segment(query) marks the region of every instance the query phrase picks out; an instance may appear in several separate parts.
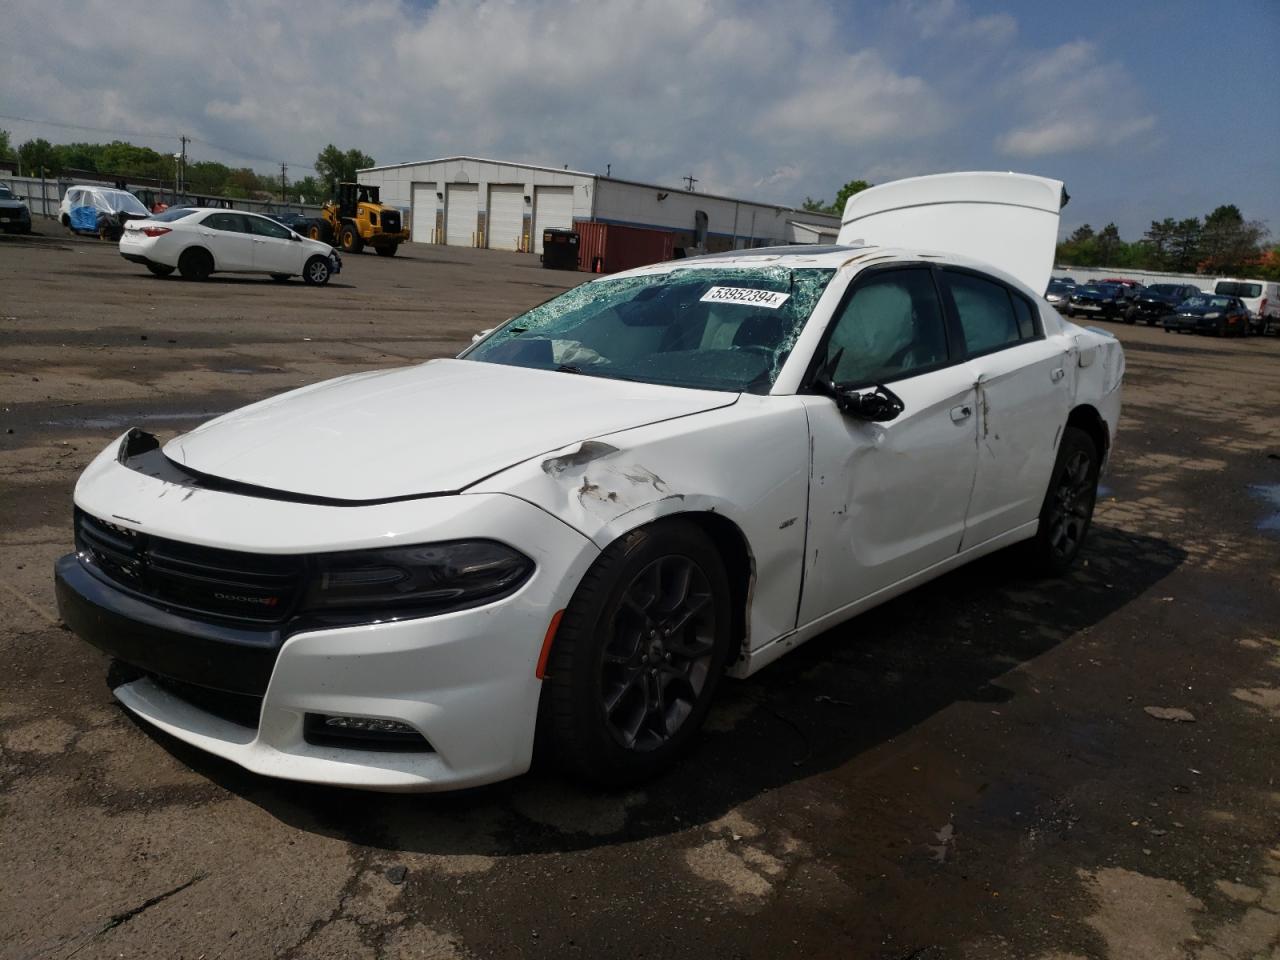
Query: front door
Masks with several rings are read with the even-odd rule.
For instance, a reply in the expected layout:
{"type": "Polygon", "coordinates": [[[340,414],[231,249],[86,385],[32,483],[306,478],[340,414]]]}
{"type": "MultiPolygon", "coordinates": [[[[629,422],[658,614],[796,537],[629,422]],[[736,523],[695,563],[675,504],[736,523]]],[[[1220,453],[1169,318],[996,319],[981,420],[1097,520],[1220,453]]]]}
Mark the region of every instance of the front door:
{"type": "Polygon", "coordinates": [[[819,350],[820,363],[832,363],[836,382],[856,386],[886,385],[904,401],[904,412],[888,423],[866,422],[841,413],[831,398],[806,395],[812,453],[805,576],[799,618],[801,625],[835,611],[954,556],[961,544],[977,459],[977,412],[973,375],[950,340],[932,270],[928,265],[883,268],[858,277],[836,314],[825,345],[819,350]]]}
{"type": "Polygon", "coordinates": [[[260,216],[247,216],[247,220],[253,239],[253,267],[255,271],[276,274],[296,275],[302,273],[302,242],[292,239],[293,232],[279,223],[260,216]]]}

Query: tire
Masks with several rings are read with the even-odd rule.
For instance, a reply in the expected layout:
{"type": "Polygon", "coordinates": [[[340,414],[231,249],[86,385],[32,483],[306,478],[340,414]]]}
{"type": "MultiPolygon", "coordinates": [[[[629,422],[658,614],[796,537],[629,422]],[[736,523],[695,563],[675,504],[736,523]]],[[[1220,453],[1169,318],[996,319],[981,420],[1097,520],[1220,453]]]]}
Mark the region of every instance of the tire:
{"type": "Polygon", "coordinates": [[[362,239],[352,225],[347,224],[342,227],[340,237],[340,244],[343,251],[352,254],[361,254],[364,244],[362,239]]]}
{"type": "Polygon", "coordinates": [[[322,232],[320,226],[317,224],[313,224],[308,227],[307,234],[308,238],[313,240],[320,241],[322,238],[322,232]]]}
{"type": "Polygon", "coordinates": [[[271,274],[270,276],[272,280],[278,283],[287,282],[290,278],[291,275],[287,274],[271,274]]]}
{"type": "Polygon", "coordinates": [[[213,271],[214,265],[212,258],[208,252],[198,248],[185,251],[179,259],[178,269],[184,280],[203,281],[207,280],[213,271]]]}
{"type": "Polygon", "coordinates": [[[308,259],[303,270],[303,276],[304,282],[310,285],[317,285],[322,286],[328,284],[331,274],[331,269],[328,259],[318,254],[308,259]]]}
{"type": "Polygon", "coordinates": [[[395,257],[399,244],[392,244],[390,245],[385,245],[375,248],[378,255],[386,257],[395,257]]]}
{"type": "Polygon", "coordinates": [[[168,277],[175,271],[174,267],[156,263],[148,263],[146,266],[150,273],[157,277],[168,277]]]}
{"type": "Polygon", "coordinates": [[[1136,311],[1132,308],[1130,308],[1124,312],[1123,317],[1124,322],[1129,325],[1134,325],[1136,321],[1136,311]]]}
{"type": "Polygon", "coordinates": [[[1096,501],[1100,456],[1093,439],[1080,428],[1066,426],[1040,513],[1037,534],[1027,545],[1028,560],[1039,572],[1059,576],[1065,574],[1078,556],[1090,526],[1096,501]]]}
{"type": "Polygon", "coordinates": [[[608,546],[585,575],[563,616],[550,655],[539,708],[539,751],[576,779],[611,788],[651,778],[674,763],[689,746],[705,718],[731,648],[732,599],[728,577],[719,551],[695,524],[672,519],[633,531],[608,546]]]}

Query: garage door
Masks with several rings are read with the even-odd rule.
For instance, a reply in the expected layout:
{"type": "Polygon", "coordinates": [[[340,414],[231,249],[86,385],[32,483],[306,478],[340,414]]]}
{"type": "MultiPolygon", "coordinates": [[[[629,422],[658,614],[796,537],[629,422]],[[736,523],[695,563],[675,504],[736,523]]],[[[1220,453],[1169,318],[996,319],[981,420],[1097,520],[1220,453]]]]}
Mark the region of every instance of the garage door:
{"type": "Polygon", "coordinates": [[[524,194],[524,186],[518,185],[493,185],[489,186],[488,207],[488,245],[491,249],[510,250],[518,250],[523,230],[524,194]]]}
{"type": "Polygon", "coordinates": [[[458,246],[473,246],[477,224],[478,204],[478,184],[447,184],[446,189],[446,204],[445,219],[446,244],[458,246]]]}
{"type": "Polygon", "coordinates": [[[573,220],[573,187],[535,187],[534,208],[534,252],[542,253],[542,232],[547,229],[571,229],[573,220]]]}
{"type": "Polygon", "coordinates": [[[411,238],[412,242],[429,243],[435,242],[435,233],[437,202],[435,183],[413,183],[411,196],[412,216],[411,238]]]}

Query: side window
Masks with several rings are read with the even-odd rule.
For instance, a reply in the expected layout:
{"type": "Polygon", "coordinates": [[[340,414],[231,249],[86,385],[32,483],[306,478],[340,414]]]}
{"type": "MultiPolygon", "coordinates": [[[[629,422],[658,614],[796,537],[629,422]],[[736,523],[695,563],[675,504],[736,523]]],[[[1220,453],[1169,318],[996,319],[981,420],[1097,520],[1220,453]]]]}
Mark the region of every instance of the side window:
{"type": "Polygon", "coordinates": [[[203,225],[211,229],[229,232],[246,233],[244,218],[237,214],[231,213],[216,213],[206,217],[203,221],[203,225]]]}
{"type": "Polygon", "coordinates": [[[289,229],[280,224],[262,217],[251,216],[246,218],[250,228],[250,232],[256,235],[288,240],[291,235],[289,229]]]}
{"type": "Polygon", "coordinates": [[[836,318],[821,361],[823,367],[839,354],[833,379],[842,384],[858,385],[895,380],[948,362],[948,351],[943,314],[929,268],[885,271],[857,284],[842,310],[836,318]]]}
{"type": "MultiPolygon", "coordinates": [[[[981,354],[1018,343],[1026,338],[1023,333],[1024,318],[1020,318],[1015,311],[1014,302],[1021,303],[1026,308],[1022,298],[1012,295],[1004,285],[972,274],[946,271],[943,274],[949,287],[970,354],[981,354]]],[[[1035,336],[1034,320],[1027,307],[1025,322],[1030,324],[1030,338],[1035,336]]]]}
{"type": "Polygon", "coordinates": [[[1034,313],[1031,304],[1024,298],[1010,291],[1010,297],[1014,310],[1019,333],[1021,341],[1034,339],[1038,336],[1038,332],[1034,313]]]}

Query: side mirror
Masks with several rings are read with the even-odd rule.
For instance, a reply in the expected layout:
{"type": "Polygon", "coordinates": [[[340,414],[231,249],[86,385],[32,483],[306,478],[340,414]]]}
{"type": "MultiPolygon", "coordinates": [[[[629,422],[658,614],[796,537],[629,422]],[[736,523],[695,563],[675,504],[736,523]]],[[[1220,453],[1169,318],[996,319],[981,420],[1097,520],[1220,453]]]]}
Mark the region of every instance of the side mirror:
{"type": "Polygon", "coordinates": [[[816,381],[815,386],[834,399],[839,410],[844,414],[872,422],[887,422],[896,419],[905,409],[904,402],[885,385],[878,385],[873,389],[865,392],[845,387],[826,381],[816,381]]]}
{"type": "Polygon", "coordinates": [[[295,232],[290,232],[290,239],[294,241],[299,241],[303,238],[295,232]]]}

